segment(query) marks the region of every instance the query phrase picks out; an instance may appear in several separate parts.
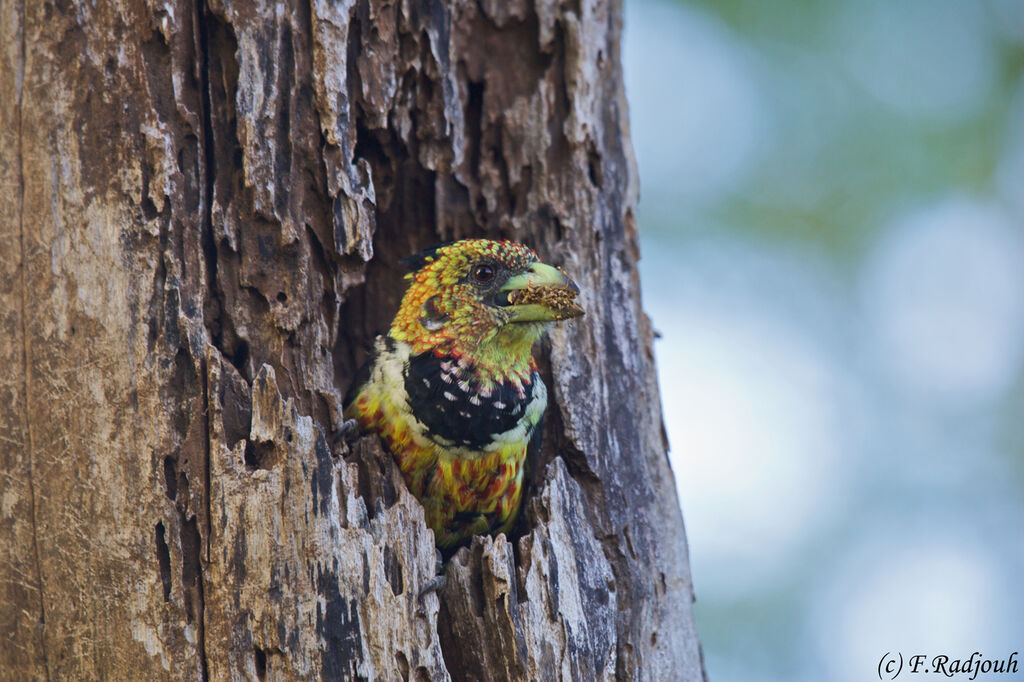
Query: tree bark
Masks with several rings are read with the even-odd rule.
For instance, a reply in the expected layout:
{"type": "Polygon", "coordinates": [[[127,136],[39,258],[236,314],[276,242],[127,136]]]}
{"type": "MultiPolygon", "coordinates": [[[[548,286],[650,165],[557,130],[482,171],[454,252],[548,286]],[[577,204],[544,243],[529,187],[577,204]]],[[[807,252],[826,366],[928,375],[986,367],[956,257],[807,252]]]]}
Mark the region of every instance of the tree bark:
{"type": "Polygon", "coordinates": [[[648,321],[640,307],[634,210],[637,194],[620,63],[621,6],[614,0],[309,0],[110,0],[99,2],[0,0],[0,679],[332,679],[407,680],[702,679],[685,539],[663,435],[648,321]],[[395,260],[432,243],[480,235],[525,241],[580,282],[586,318],[555,329],[538,352],[551,397],[541,453],[533,459],[523,518],[511,537],[479,538],[449,561],[444,591],[417,600],[418,590],[435,575],[435,549],[421,510],[375,438],[332,448],[330,436],[341,424],[341,396],[394,312],[405,284],[395,260]]]}

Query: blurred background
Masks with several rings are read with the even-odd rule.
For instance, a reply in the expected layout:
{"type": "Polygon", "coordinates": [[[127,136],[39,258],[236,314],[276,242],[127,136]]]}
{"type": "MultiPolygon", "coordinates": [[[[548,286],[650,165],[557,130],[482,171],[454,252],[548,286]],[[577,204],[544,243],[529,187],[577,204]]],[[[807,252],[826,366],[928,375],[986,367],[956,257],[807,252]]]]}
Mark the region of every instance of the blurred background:
{"type": "MultiPolygon", "coordinates": [[[[624,59],[633,137],[641,175],[642,272],[645,306],[661,336],[656,346],[665,418],[690,547],[699,629],[711,682],[876,679],[878,661],[886,651],[1004,658],[1024,645],[1024,0],[834,0],[626,0],[624,59]]],[[[990,679],[1024,680],[1022,672],[990,679]]]]}

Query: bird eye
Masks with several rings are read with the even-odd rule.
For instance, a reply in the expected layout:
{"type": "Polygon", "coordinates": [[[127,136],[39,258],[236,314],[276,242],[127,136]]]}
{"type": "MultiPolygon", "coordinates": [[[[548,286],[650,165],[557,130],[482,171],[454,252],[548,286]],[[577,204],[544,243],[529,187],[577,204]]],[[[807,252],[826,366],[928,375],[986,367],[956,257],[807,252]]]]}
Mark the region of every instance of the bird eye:
{"type": "Polygon", "coordinates": [[[471,274],[475,280],[480,283],[486,283],[491,281],[495,275],[495,271],[493,267],[487,264],[482,264],[475,266],[471,274]]]}

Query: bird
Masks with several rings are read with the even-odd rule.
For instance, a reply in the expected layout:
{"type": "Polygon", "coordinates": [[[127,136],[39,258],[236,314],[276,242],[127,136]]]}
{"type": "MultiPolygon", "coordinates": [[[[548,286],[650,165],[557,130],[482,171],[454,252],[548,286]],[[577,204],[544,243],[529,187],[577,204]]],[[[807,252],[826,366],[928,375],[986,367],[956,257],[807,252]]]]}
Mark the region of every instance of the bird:
{"type": "Polygon", "coordinates": [[[476,535],[508,533],[516,521],[522,499],[527,449],[540,447],[541,423],[549,398],[531,350],[553,322],[580,316],[585,312],[574,300],[581,290],[563,271],[542,262],[531,248],[510,240],[466,239],[434,246],[399,261],[410,269],[409,284],[387,333],[376,338],[372,355],[350,391],[344,410],[345,417],[356,422],[360,433],[376,433],[394,458],[410,491],[423,505],[426,524],[434,531],[436,548],[449,554],[476,535]]]}

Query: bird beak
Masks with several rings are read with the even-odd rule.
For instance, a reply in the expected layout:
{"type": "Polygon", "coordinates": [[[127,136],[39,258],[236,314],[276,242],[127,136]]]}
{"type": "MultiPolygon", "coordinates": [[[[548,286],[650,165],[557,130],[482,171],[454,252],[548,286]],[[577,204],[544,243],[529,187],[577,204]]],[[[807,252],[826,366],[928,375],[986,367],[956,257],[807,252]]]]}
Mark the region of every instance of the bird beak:
{"type": "Polygon", "coordinates": [[[499,304],[507,306],[511,314],[510,322],[537,322],[561,320],[582,316],[585,312],[574,300],[581,291],[575,282],[558,269],[542,263],[533,263],[527,271],[508,280],[499,290],[498,299],[499,304]]]}

